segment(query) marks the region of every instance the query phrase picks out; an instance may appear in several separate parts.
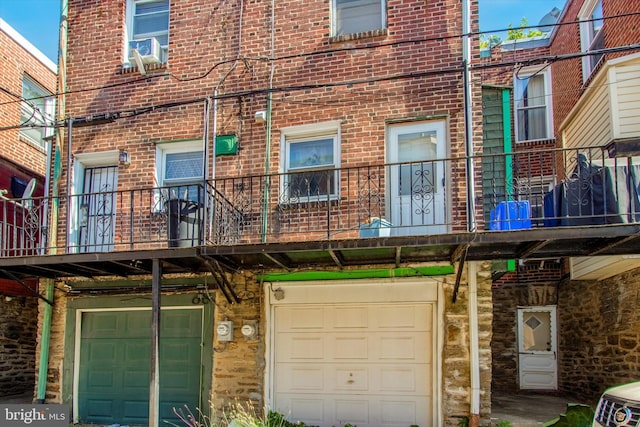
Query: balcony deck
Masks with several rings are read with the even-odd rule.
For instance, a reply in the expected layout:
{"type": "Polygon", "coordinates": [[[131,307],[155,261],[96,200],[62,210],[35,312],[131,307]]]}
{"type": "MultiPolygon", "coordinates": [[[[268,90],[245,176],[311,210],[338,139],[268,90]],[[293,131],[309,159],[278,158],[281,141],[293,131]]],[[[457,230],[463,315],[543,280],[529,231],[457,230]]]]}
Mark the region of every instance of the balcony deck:
{"type": "Polygon", "coordinates": [[[375,265],[404,266],[433,261],[454,263],[466,253],[465,260],[535,259],[640,253],[640,169],[630,157],[609,159],[602,149],[591,148],[517,153],[472,158],[476,173],[475,208],[472,222],[467,219],[466,185],[452,179],[466,176],[467,159],[440,159],[436,161],[355,167],[290,174],[234,177],[186,187],[154,188],[37,199],[0,201],[0,277],[14,279],[29,277],[63,277],[132,276],[152,274],[152,260],[161,260],[164,274],[214,272],[226,269],[294,270],[298,268],[346,268],[375,265]],[[59,206],[59,238],[55,245],[47,242],[47,223],[55,205],[59,206]],[[446,171],[447,180],[437,180],[439,168],[446,171]]]}

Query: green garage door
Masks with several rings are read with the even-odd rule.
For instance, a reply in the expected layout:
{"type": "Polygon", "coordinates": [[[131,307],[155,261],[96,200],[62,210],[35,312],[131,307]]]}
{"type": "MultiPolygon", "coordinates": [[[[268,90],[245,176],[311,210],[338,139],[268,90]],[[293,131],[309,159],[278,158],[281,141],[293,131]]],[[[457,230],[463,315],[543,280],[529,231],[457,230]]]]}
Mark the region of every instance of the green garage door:
{"type": "MultiPolygon", "coordinates": [[[[81,329],[78,405],[79,421],[83,423],[116,424],[148,424],[149,402],[151,319],[151,310],[83,312],[81,329]]],[[[160,380],[160,419],[177,422],[172,408],[184,408],[184,404],[194,411],[201,406],[201,377],[202,309],[173,309],[161,311],[160,380]]]]}

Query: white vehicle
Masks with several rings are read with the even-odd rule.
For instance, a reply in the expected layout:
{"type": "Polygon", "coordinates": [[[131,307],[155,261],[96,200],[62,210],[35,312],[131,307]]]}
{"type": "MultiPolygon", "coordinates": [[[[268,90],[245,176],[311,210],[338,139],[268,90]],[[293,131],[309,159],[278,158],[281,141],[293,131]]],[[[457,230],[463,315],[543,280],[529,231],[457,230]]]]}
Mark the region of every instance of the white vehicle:
{"type": "Polygon", "coordinates": [[[607,389],[602,395],[597,406],[592,426],[607,427],[640,427],[640,381],[618,386],[607,389]]]}

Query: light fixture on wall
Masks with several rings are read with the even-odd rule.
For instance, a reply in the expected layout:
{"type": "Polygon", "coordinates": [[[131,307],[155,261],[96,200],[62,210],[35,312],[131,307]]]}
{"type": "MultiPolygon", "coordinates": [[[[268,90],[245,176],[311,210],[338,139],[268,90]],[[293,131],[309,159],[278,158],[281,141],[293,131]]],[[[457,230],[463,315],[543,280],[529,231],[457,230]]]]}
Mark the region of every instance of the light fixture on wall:
{"type": "Polygon", "coordinates": [[[262,124],[266,122],[266,111],[262,110],[255,112],[255,122],[259,124],[262,124]]]}
{"type": "Polygon", "coordinates": [[[130,160],[130,155],[127,151],[123,150],[119,152],[119,163],[124,166],[129,166],[130,164],[131,158],[130,160]]]}

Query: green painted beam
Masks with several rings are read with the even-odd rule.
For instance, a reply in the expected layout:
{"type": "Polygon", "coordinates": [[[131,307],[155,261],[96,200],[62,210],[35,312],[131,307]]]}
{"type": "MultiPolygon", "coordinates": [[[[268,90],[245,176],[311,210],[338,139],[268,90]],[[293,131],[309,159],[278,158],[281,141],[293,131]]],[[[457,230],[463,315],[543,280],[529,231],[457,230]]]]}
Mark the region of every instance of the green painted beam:
{"type": "Polygon", "coordinates": [[[455,271],[452,265],[442,265],[440,266],[418,267],[408,267],[389,269],[375,269],[344,271],[311,271],[284,273],[269,273],[258,275],[258,279],[265,282],[294,281],[342,280],[377,278],[413,277],[430,276],[437,276],[451,274],[455,271]]]}
{"type": "Polygon", "coordinates": [[[505,159],[505,167],[506,175],[505,179],[506,195],[508,200],[512,200],[514,192],[513,183],[513,160],[511,154],[513,150],[512,147],[511,107],[511,98],[509,89],[503,89],[502,91],[503,135],[505,159]]]}

